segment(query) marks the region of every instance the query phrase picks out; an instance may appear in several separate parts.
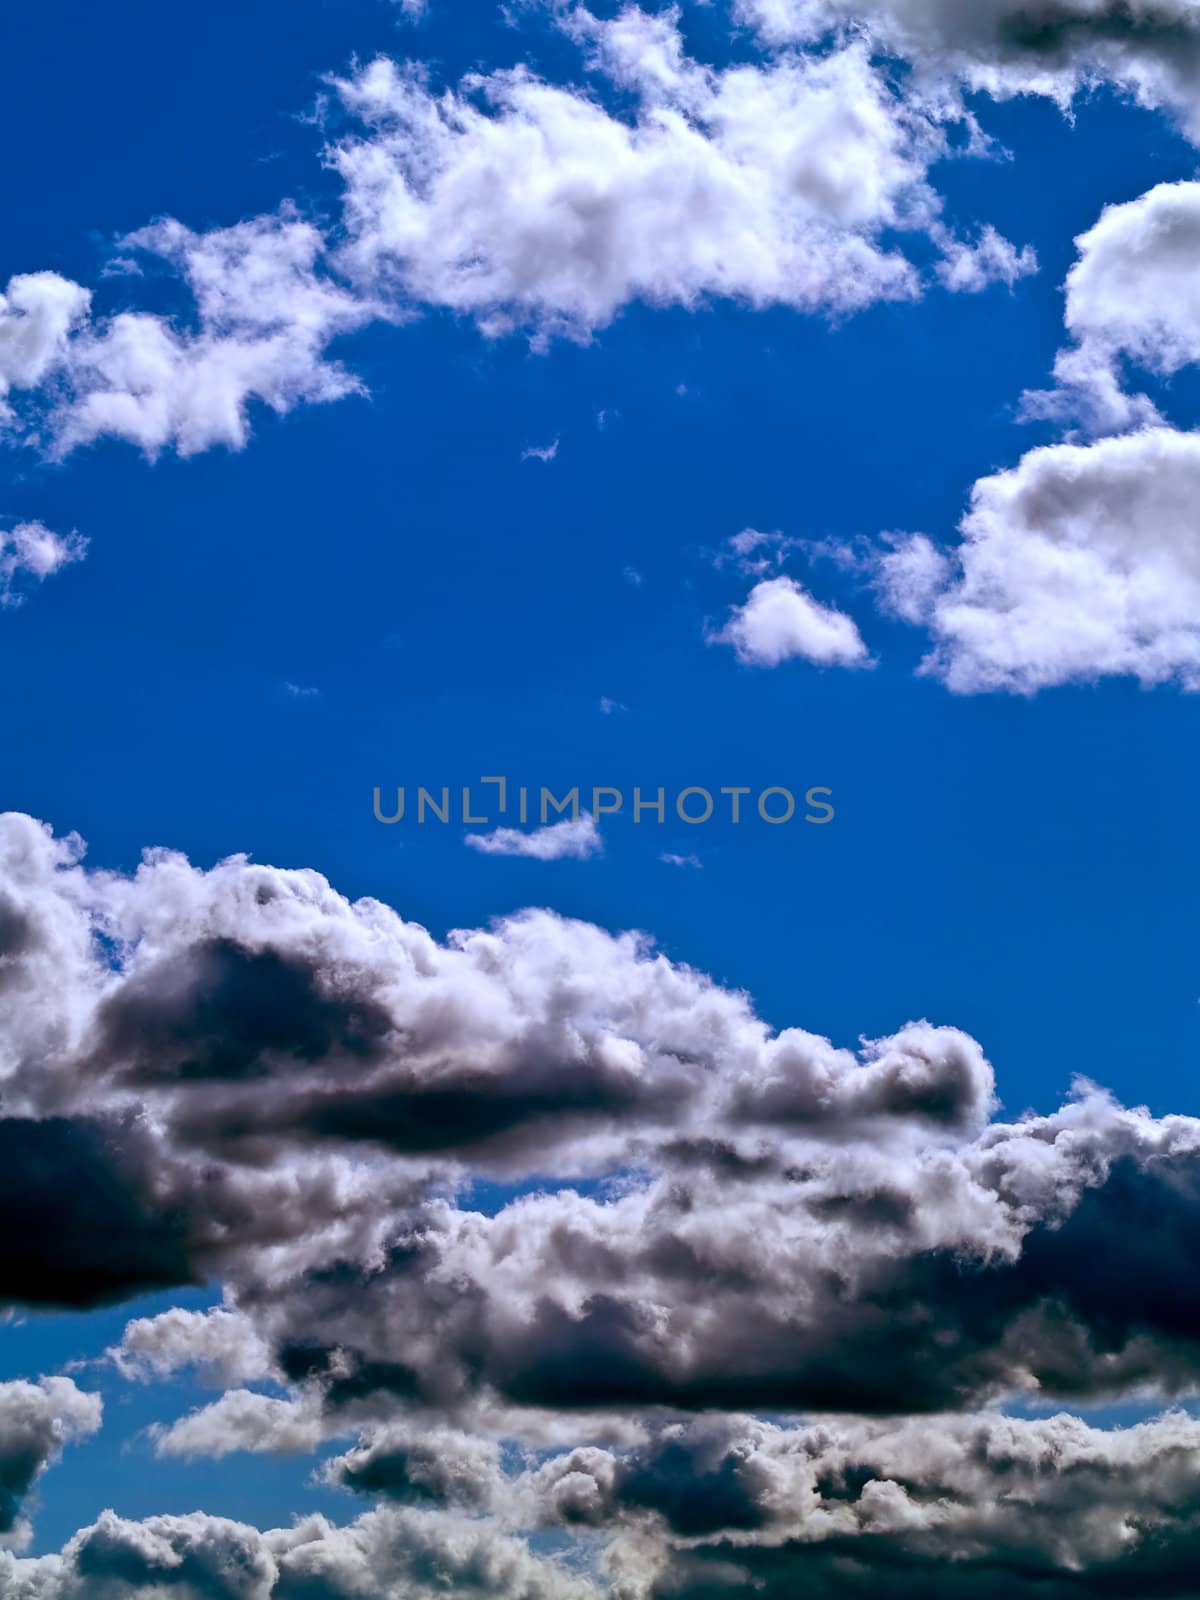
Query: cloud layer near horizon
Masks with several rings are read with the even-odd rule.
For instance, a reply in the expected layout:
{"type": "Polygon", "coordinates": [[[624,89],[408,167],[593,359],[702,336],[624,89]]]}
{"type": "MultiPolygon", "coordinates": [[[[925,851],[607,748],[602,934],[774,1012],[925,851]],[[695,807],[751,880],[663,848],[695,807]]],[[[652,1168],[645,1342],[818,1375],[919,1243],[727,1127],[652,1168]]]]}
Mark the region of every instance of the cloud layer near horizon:
{"type": "MultiPolygon", "coordinates": [[[[592,1582],[511,1550],[513,1530],[555,1524],[599,1531],[615,1593],[707,1595],[727,1567],[786,1589],[802,1575],[829,1586],[846,1549],[923,1574],[965,1539],[981,1572],[1018,1558],[1053,1574],[1157,1559],[1159,1533],[1132,1533],[1117,1549],[1101,1517],[1067,1531],[1069,1504],[1029,1462],[1077,1448],[1136,1502],[1132,1522],[1188,1543],[1193,1422],[1165,1420],[1131,1436],[967,1414],[1014,1394],[1076,1401],[1193,1394],[1200,1383],[1200,1315],[1190,1263],[1200,1229],[1200,1121],[1125,1109],[1087,1083],[1056,1113],[998,1122],[992,1068],[968,1035],[918,1020],[852,1052],[797,1028],[771,1031],[742,996],[658,955],[646,939],[530,911],[440,943],[377,901],[345,901],[314,871],[282,871],[234,858],[205,873],[159,849],[131,876],[84,869],[79,845],[15,813],[0,819],[0,1055],[6,1116],[0,1121],[0,1295],[12,1305],[88,1307],[149,1288],[219,1278],[226,1307],[132,1323],[113,1360],[129,1377],[155,1380],[192,1365],[226,1392],[157,1436],[164,1455],[310,1449],[347,1433],[360,1441],[328,1469],[335,1482],[407,1508],[311,1535],[304,1561],[360,1560],[362,1540],[415,1539],[411,1517],[450,1517],[436,1535],[519,1574],[524,1596],[592,1582]],[[969,1510],[1008,1459],[1027,1480],[1045,1530],[969,1510]],[[744,1415],[860,1417],[799,1432],[744,1415]],[[525,1451],[526,1477],[499,1470],[496,1443],[525,1451]],[[494,1209],[472,1207],[476,1178],[502,1185],[494,1209]],[[1120,1462],[1146,1451],[1141,1491],[1120,1462]]],[[[182,1563],[197,1594],[291,1594],[286,1539],[201,1519],[103,1525],[21,1579],[58,1596],[111,1557],[124,1572],[182,1563]],[[233,1541],[253,1554],[247,1589],[220,1590],[199,1551],[233,1541]]]]}

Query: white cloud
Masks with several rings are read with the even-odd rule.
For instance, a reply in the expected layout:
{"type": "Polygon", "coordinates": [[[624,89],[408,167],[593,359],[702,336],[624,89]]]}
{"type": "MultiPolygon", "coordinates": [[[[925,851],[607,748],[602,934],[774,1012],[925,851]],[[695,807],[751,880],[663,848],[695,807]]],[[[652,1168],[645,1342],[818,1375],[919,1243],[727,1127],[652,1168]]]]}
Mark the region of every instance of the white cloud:
{"type": "Polygon", "coordinates": [[[710,636],[710,642],[732,645],[742,663],[772,668],[790,659],[803,659],[822,666],[862,667],[870,664],[870,655],[854,621],[848,615],[818,603],[803,587],[789,577],[779,577],[758,583],[742,606],[735,609],[723,629],[710,636]]]}
{"type": "Polygon", "coordinates": [[[1034,249],[1027,245],[1020,252],[990,224],[984,226],[976,243],[971,245],[949,236],[943,242],[944,257],[934,269],[945,288],[955,292],[978,293],[997,281],[1011,287],[1020,279],[1038,272],[1038,259],[1034,249]]]}
{"type": "Polygon", "coordinates": [[[367,137],[345,140],[331,155],[346,184],[346,218],[350,240],[339,261],[356,280],[376,291],[469,314],[490,334],[521,328],[585,338],[633,300],[692,307],[712,297],[838,312],[919,293],[920,275],[883,235],[930,228],[940,204],[926,182],[927,168],[947,149],[943,123],[962,114],[946,98],[898,97],[858,44],[819,58],[792,57],[717,71],[684,57],[671,13],[653,18],[628,10],[608,24],[575,12],[573,29],[615,80],[638,89],[642,102],[632,122],[621,121],[579,90],[544,83],[523,69],[467,78],[458,89],[435,95],[418,72],[381,59],[338,85],[347,107],[368,125],[367,137]]]}
{"type": "Polygon", "coordinates": [[[59,359],[69,391],[55,406],[51,426],[59,455],[101,437],[125,438],[152,456],[169,446],[185,456],[219,445],[239,450],[249,434],[248,405],[253,399],[282,414],[298,404],[331,401],[362,390],[360,382],[324,353],[334,336],[367,322],[379,310],[319,272],[323,242],[318,230],[286,210],[205,234],[195,234],[172,220],[155,223],[122,243],[167,261],[183,275],[196,301],[196,327],[187,330],[160,316],[128,311],[78,330],[59,359]]]}
{"type": "Polygon", "coordinates": [[[702,862],[695,854],[684,856],[671,853],[663,853],[659,859],[664,863],[679,868],[702,869],[702,862]]]}
{"type": "Polygon", "coordinates": [[[1067,277],[1065,323],[1074,344],[1059,354],[1054,368],[1058,390],[1024,397],[1028,414],[1057,417],[1078,415],[1094,432],[1117,431],[1161,420],[1149,397],[1125,390],[1124,361],[1162,378],[1200,361],[1200,276],[1195,268],[1200,255],[1200,182],[1161,184],[1134,201],[1106,208],[1098,222],[1075,241],[1080,255],[1067,277]]]}
{"type": "Polygon", "coordinates": [[[310,1400],[276,1397],[245,1389],[231,1389],[211,1404],[195,1409],[168,1426],[155,1426],[152,1430],[156,1455],[169,1458],[218,1460],[229,1454],[239,1452],[287,1455],[309,1452],[318,1446],[331,1431],[318,1406],[310,1400]]]}
{"type": "Polygon", "coordinates": [[[60,456],[100,438],[124,438],[150,455],[245,445],[255,404],[281,412],[362,392],[358,379],[327,352],[334,339],[377,318],[400,319],[441,306],[469,316],[488,334],[525,329],[539,342],[559,334],[585,340],[633,301],[694,308],[715,299],[841,315],[883,300],[916,299],[928,278],[902,252],[903,235],[926,235],[945,257],[932,271],[952,287],[973,288],[1029,270],[1032,260],[988,229],[970,246],[947,229],[928,169],[949,153],[948,125],[975,127],[956,92],[910,80],[898,87],[858,39],[827,53],[785,53],[719,70],[686,56],[674,10],[651,15],[629,7],[603,22],[578,8],[557,15],[593,67],[638,100],[627,119],[578,86],[542,82],[526,67],[469,76],[438,93],[418,67],[380,59],[335,86],[362,128],[327,152],[345,185],[337,249],[327,260],[325,235],[292,207],[199,234],[168,218],[121,239],[114,262],[133,279],[166,265],[182,277],[195,302],[187,317],[126,310],[109,317],[92,315],[89,291],[50,272],[16,277],[0,301],[0,418],[60,456]],[[28,394],[28,418],[13,415],[11,395],[28,394]]]}
{"type": "Polygon", "coordinates": [[[586,812],[578,817],[528,832],[502,826],[486,834],[468,833],[464,843],[483,854],[525,857],[543,861],[563,859],[587,859],[603,851],[603,841],[592,816],[586,812]]]}
{"type": "Polygon", "coordinates": [[[10,391],[34,389],[65,361],[71,333],[87,314],[91,295],[79,285],[48,271],[12,277],[0,300],[0,425],[13,420],[8,398],[10,391]]]}
{"type": "Polygon", "coordinates": [[[64,566],[84,559],[88,541],[74,532],[65,536],[54,533],[38,521],[20,523],[8,531],[0,530],[0,607],[21,604],[26,581],[39,583],[56,573],[64,566]]]}
{"type": "Polygon", "coordinates": [[[1028,693],[1050,686],[1120,675],[1151,685],[1169,682],[1200,691],[1200,536],[1195,515],[1200,499],[1200,435],[1157,428],[1085,445],[1061,444],[1031,451],[1015,468],[977,482],[962,529],[963,541],[951,560],[919,535],[881,559],[880,576],[886,602],[909,621],[926,620],[936,642],[924,666],[959,693],[1000,690],[1028,693]]]}
{"type": "Polygon", "coordinates": [[[522,461],[535,459],[544,463],[550,462],[557,457],[560,440],[556,437],[548,446],[531,446],[524,449],[521,454],[522,461]]]}
{"type": "Polygon", "coordinates": [[[154,1317],[133,1319],[126,1326],[119,1344],[105,1352],[124,1377],[137,1381],[162,1380],[189,1368],[198,1369],[202,1377],[228,1386],[271,1376],[274,1370],[269,1351],[247,1318],[224,1307],[202,1312],[174,1307],[154,1317]]]}

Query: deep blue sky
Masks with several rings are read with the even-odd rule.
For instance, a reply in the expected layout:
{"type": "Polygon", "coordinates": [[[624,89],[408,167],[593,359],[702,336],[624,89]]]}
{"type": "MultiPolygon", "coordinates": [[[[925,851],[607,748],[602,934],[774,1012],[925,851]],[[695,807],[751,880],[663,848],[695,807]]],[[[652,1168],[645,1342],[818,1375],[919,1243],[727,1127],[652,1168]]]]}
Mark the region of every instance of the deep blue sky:
{"type": "MultiPolygon", "coordinates": [[[[1046,104],[979,108],[1015,160],[957,163],[934,173],[956,215],[984,217],[1040,253],[1042,273],[1008,290],[877,309],[837,327],[788,312],[631,310],[587,348],[560,343],[543,355],[439,315],[344,342],[372,397],[256,420],[249,449],[154,463],[108,442],[53,467],[15,449],[3,454],[3,511],[88,534],[90,556],[0,620],[0,673],[6,686],[0,801],[85,835],[94,864],[130,868],[144,845],[170,844],[205,865],[230,852],[323,870],[343,892],[376,895],[440,934],[530,904],[656,934],[667,951],[755,994],[764,1016],[852,1042],[923,1015],[976,1033],[996,1065],[1005,1107],[1052,1109],[1079,1072],[1159,1111],[1200,1112],[1193,1080],[1200,1026],[1196,704],[1170,689],[1146,694],[1128,683],[966,701],[913,674],[920,636],[887,623],[832,566],[813,572],[814,589],[854,613],[880,663],[873,672],[756,671],[704,643],[704,629],[745,596],[746,580],[709,560],[719,543],[747,526],[809,538],[921,529],[948,540],[972,482],[1047,436],[1013,419],[1021,390],[1043,385],[1062,335],[1060,286],[1078,233],[1110,202],[1194,171],[1194,156],[1160,121],[1103,99],[1082,107],[1073,128],[1046,104]],[[839,815],[830,828],[610,826],[603,860],[542,865],[464,850],[461,826],[381,828],[371,817],[371,785],[461,784],[491,771],[534,784],[831,786],[839,815]],[[702,871],[663,866],[659,852],[698,853],[702,871]],[[555,461],[521,461],[522,449],[558,438],[555,461]]],[[[0,24],[0,141],[15,156],[0,167],[1,275],[49,267],[93,283],[113,235],[166,212],[197,228],[230,223],[292,197],[316,208],[332,192],[310,111],[324,73],[380,50],[420,55],[448,74],[529,54],[488,5],[445,5],[416,30],[377,0],[295,0],[286,10],[214,0],[108,6],[49,0],[0,24]]],[[[267,1517],[280,1464],[155,1468],[154,1505],[137,1503],[136,1472],[121,1511],[172,1510],[175,1498],[267,1517]]],[[[94,1513],[107,1435],[58,1466],[37,1546],[48,1549],[94,1513]]],[[[61,1336],[32,1323],[2,1364],[16,1374],[56,1367],[61,1336]]],[[[125,1310],[76,1328],[81,1349],[118,1336],[125,1310]]],[[[1168,402],[1176,423],[1194,422],[1193,397],[1182,384],[1168,402]]],[[[114,306],[131,287],[113,279],[99,293],[114,306]]],[[[549,34],[534,59],[566,59],[549,34]]]]}

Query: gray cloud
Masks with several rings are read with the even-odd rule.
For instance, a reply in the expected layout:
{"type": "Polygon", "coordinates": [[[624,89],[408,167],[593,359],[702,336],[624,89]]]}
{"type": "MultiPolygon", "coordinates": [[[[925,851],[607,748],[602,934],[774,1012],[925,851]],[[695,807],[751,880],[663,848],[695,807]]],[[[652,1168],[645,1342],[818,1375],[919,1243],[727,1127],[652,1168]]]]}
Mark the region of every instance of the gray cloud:
{"type": "Polygon", "coordinates": [[[369,1595],[378,1570],[422,1596],[453,1548],[461,1592],[588,1593],[513,1537],[532,1528],[568,1528],[618,1600],[732,1591],[854,1593],[845,1565],[898,1592],[1025,1573],[1054,1597],[1081,1572],[1100,1594],[1161,1580],[1166,1595],[1194,1535],[1174,1467],[1191,1470],[1191,1435],[1178,1419],[1147,1434],[1094,1436],[1078,1424],[945,1417],[1020,1394],[1071,1400],[1194,1394],[1200,1386],[1200,1121],[1126,1109],[1086,1082],[1053,1114],[998,1121],[992,1072],[979,1044],[958,1030],[918,1022],[850,1051],[800,1029],[770,1030],[747,998],[663,957],[646,939],[530,912],[438,942],[376,901],[347,902],[319,876],[229,860],[204,873],[169,851],[152,851],[133,876],[85,870],[81,845],[14,815],[0,819],[6,1007],[0,1033],[6,1109],[0,1128],[0,1293],[33,1305],[91,1306],[171,1283],[221,1281],[222,1307],[135,1320],[109,1356],[126,1376],[162,1380],[187,1367],[231,1389],[152,1436],[163,1457],[306,1451],[358,1437],[324,1469],[331,1481],[384,1501],[386,1510],[296,1540],[203,1519],[102,1520],[62,1554],[21,1568],[21,1597],[127,1596],[163,1583],[207,1600],[236,1572],[239,1596],[369,1595]],[[1097,1465],[1059,1469],[1069,1445],[1098,1463],[1107,1451],[1146,1492],[1128,1511],[1097,1465]],[[1020,1460],[1008,1473],[1013,1516],[983,1509],[1001,1438],[1020,1460]],[[1100,1508],[1075,1528],[1072,1489],[1132,1529],[1120,1551],[1105,1546],[1100,1508]],[[516,1186],[488,1215],[470,1208],[473,1176],[516,1186]],[[815,1418],[804,1430],[739,1414],[815,1418]]]}
{"type": "Polygon", "coordinates": [[[881,47],[907,58],[925,72],[960,79],[1000,97],[1032,93],[1050,96],[1066,106],[1077,93],[1101,81],[1113,84],[1146,106],[1170,108],[1194,139],[1200,134],[1200,14],[1193,0],[978,0],[967,6],[956,0],[740,0],[739,12],[771,41],[814,40],[829,30],[863,26],[881,47]]]}

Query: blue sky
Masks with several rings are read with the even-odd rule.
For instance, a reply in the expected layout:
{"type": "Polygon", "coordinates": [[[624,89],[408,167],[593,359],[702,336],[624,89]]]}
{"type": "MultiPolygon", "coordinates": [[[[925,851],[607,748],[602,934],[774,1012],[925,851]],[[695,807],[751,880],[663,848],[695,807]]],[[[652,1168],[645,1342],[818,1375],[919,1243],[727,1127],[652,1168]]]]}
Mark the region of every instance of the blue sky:
{"type": "MultiPolygon", "coordinates": [[[[1045,98],[966,97],[997,151],[937,161],[929,172],[949,226],[972,238],[983,221],[1038,255],[1038,272],[967,295],[942,290],[840,316],[708,296],[692,307],[631,302],[587,340],[485,334],[469,316],[420,305],[339,335],[332,348],[368,392],[278,415],[252,402],[247,447],[147,457],[123,439],[102,438],[62,458],[13,436],[3,458],[5,519],[85,535],[88,553],[0,614],[0,671],[8,685],[0,783],[5,806],[86,838],[89,865],[130,873],[145,846],[169,845],[203,869],[230,855],[321,872],[347,897],[374,896],[440,938],[529,906],[654,937],[665,954],[749,995],[771,1028],[802,1027],[848,1049],[921,1018],[972,1034],[994,1065],[1005,1116],[1054,1113],[1080,1074],[1155,1114],[1200,1115],[1192,1080],[1200,1029],[1196,706],[1185,685],[1105,675],[1025,693],[955,693],[919,667],[930,640],[878,607],[869,571],[794,551],[786,569],[824,605],[852,615],[875,665],[856,672],[795,658],[765,670],[711,640],[753,581],[721,552],[742,529],[865,549],[887,533],[921,533],[949,548],[975,483],[1068,436],[1054,421],[1021,421],[1021,394],[1046,388],[1065,337],[1063,282],[1100,211],[1195,176],[1197,153],[1168,111],[1133,106],[1118,84],[1079,98],[1070,117],[1045,98]],[[838,813],[829,827],[605,821],[601,857],[544,861],[465,850],[462,823],[382,826],[371,815],[372,786],[463,786],[491,773],[550,787],[827,786],[838,813]]],[[[629,115],[630,96],[593,74],[547,12],[435,1],[418,22],[381,0],[102,7],[56,1],[5,19],[0,119],[5,147],[1,278],[41,269],[93,287],[98,317],[135,307],[188,324],[190,297],[169,269],[105,276],[119,236],[167,214],[199,234],[274,211],[283,198],[333,228],[341,188],[321,149],[349,126],[327,82],[380,53],[423,61],[436,85],[521,62],[553,82],[585,82],[614,116],[629,115]]],[[[38,1491],[33,1552],[53,1551],[110,1503],[125,1518],[205,1509],[269,1528],[312,1508],[344,1520],[359,1509],[342,1491],[305,1486],[316,1458],[156,1461],[139,1431],[205,1402],[189,1379],[147,1389],[84,1366],[111,1398],[104,1432],[68,1451],[38,1491]]],[[[129,1317],[219,1299],[218,1283],[83,1314],[19,1312],[0,1336],[0,1379],[59,1371],[116,1343],[129,1317]]],[[[687,48],[716,66],[760,60],[760,44],[721,7],[684,7],[687,48]]],[[[1189,370],[1141,381],[1175,430],[1194,427],[1200,387],[1189,370]]]]}

